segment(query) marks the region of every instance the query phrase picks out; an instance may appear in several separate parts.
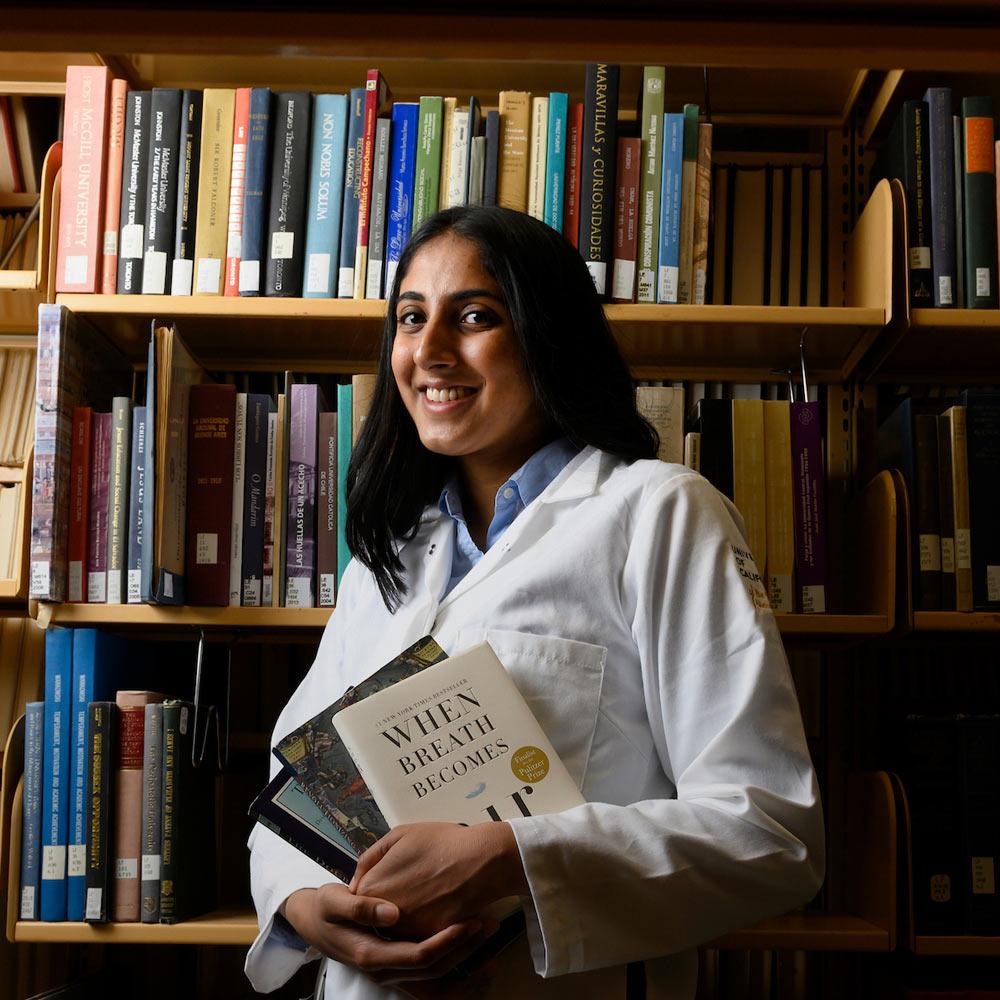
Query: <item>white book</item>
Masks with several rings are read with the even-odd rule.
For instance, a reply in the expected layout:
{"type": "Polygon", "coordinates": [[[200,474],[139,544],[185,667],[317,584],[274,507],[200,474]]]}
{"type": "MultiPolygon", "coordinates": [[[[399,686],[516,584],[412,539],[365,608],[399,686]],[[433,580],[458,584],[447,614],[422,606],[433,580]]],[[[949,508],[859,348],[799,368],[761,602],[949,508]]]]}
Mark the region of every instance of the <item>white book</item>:
{"type": "Polygon", "coordinates": [[[636,403],[639,413],[652,425],[659,435],[659,448],[657,456],[663,462],[682,463],[684,447],[684,389],[661,385],[637,386],[636,393],[636,403]]]}
{"type": "MultiPolygon", "coordinates": [[[[453,148],[452,139],[455,115],[457,110],[457,97],[445,97],[442,102],[441,143],[441,160],[439,178],[438,201],[438,209],[444,209],[450,207],[449,196],[452,152],[453,148]]],[[[431,210],[435,209],[432,204],[431,210]]]]}
{"type": "Polygon", "coordinates": [[[532,97],[531,106],[531,122],[529,142],[528,213],[532,217],[544,221],[544,195],[547,159],[548,123],[548,97],[532,97]]]}
{"type": "Polygon", "coordinates": [[[689,432],[685,435],[684,446],[684,465],[696,472],[700,472],[700,432],[689,432]]]}
{"type": "Polygon", "coordinates": [[[230,606],[240,606],[242,587],[242,557],[245,451],[247,407],[247,393],[237,393],[234,438],[232,518],[230,561],[230,587],[229,602],[230,606]]]}
{"type": "Polygon", "coordinates": [[[451,137],[451,153],[449,161],[449,173],[447,179],[447,203],[442,207],[462,207],[465,203],[465,181],[468,164],[469,145],[468,141],[469,121],[469,109],[456,109],[453,115],[451,137]]]}
{"type": "Polygon", "coordinates": [[[419,821],[449,821],[467,824],[561,811],[585,803],[583,797],[514,683],[489,644],[485,642],[427,668],[334,714],[332,722],[390,826],[419,821]]]}

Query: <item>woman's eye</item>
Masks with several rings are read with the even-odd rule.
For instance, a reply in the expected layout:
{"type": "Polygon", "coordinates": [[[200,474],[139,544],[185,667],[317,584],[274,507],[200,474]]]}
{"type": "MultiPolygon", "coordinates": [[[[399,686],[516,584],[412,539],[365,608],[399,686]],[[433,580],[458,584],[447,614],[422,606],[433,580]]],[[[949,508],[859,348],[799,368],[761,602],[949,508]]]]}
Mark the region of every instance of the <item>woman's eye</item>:
{"type": "Polygon", "coordinates": [[[413,326],[419,324],[422,319],[422,314],[415,310],[411,310],[400,315],[397,319],[397,326],[413,326]]]}
{"type": "Polygon", "coordinates": [[[464,324],[475,326],[494,326],[498,321],[498,317],[490,310],[478,308],[474,308],[468,310],[462,314],[462,320],[464,324]]]}

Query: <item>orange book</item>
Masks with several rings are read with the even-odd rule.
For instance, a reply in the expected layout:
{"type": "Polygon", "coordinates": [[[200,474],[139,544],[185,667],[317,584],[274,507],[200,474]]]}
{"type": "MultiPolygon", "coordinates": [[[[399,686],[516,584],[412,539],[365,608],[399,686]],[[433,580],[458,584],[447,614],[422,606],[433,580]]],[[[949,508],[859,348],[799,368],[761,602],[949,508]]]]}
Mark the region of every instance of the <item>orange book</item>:
{"type": "Polygon", "coordinates": [[[239,296],[239,275],[241,252],[247,142],[249,124],[250,88],[238,88],[236,92],[230,181],[227,248],[224,295],[239,296]]]}
{"type": "Polygon", "coordinates": [[[101,294],[116,294],[118,250],[118,235],[120,219],[124,132],[128,85],[124,79],[117,78],[112,81],[110,101],[103,223],[101,279],[101,294]]]}
{"type": "Polygon", "coordinates": [[[68,66],[67,70],[64,121],[62,177],[58,234],[56,292],[97,292],[100,286],[99,277],[104,196],[110,73],[106,67],[90,66],[68,66]]]}

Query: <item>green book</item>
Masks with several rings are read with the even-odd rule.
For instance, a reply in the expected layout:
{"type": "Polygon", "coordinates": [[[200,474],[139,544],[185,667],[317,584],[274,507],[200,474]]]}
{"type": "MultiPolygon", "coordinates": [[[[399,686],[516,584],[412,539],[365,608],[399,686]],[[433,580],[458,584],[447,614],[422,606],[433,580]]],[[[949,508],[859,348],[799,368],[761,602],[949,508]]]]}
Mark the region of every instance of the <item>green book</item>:
{"type": "Polygon", "coordinates": [[[965,295],[967,308],[998,308],[997,284],[996,190],[994,132],[994,100],[990,97],[969,97],[962,100],[962,128],[964,159],[963,179],[965,266],[965,295]]]}
{"type": "Polygon", "coordinates": [[[643,85],[641,109],[641,144],[640,211],[637,254],[638,266],[637,301],[655,303],[659,239],[660,196],[662,163],[661,138],[664,107],[665,68],[661,66],[646,66],[643,72],[643,85]]]}
{"type": "Polygon", "coordinates": [[[438,208],[442,146],[443,97],[421,97],[419,103],[417,145],[415,164],[414,206],[413,210],[412,231],[416,231],[423,220],[436,212],[438,208]]]}
{"type": "Polygon", "coordinates": [[[698,141],[699,107],[694,104],[685,104],[683,108],[684,119],[683,126],[680,246],[678,285],[678,303],[691,303],[694,299],[693,274],[695,198],[698,141]]]}

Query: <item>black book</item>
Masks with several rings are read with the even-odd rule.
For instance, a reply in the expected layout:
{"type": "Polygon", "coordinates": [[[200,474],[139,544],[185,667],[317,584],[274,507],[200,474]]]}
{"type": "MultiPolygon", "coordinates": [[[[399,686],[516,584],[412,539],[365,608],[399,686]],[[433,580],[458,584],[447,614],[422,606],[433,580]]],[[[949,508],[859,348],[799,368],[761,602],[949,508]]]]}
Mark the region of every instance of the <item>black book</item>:
{"type": "Polygon", "coordinates": [[[1000,519],[996,515],[997,499],[1000,494],[1000,393],[980,390],[965,390],[961,397],[962,404],[966,406],[970,528],[973,584],[973,607],[977,610],[993,610],[1000,607],[1000,519]]]}
{"type": "Polygon", "coordinates": [[[182,95],[179,127],[175,211],[175,218],[173,230],[173,257],[170,291],[176,295],[190,295],[192,290],[195,238],[195,229],[199,175],[203,98],[202,92],[197,90],[183,90],[182,95]]]}
{"type": "Polygon", "coordinates": [[[496,206],[497,182],[500,139],[500,117],[498,111],[487,111],[485,133],[486,139],[486,156],[484,180],[483,205],[490,206],[496,206]]]}
{"type": "Polygon", "coordinates": [[[996,893],[995,875],[1000,849],[1000,786],[996,774],[996,763],[1000,758],[1000,715],[970,715],[962,718],[960,722],[963,850],[966,885],[963,894],[965,909],[964,930],[971,935],[997,935],[1000,931],[1000,895],[996,893]]]}
{"type": "Polygon", "coordinates": [[[619,67],[614,64],[592,63],[587,65],[585,86],[579,204],[580,209],[578,246],[592,276],[599,296],[606,297],[610,287],[608,276],[613,256],[613,212],[616,198],[615,175],[617,152],[617,122],[619,79],[619,67]]]}
{"type": "Polygon", "coordinates": [[[700,472],[722,493],[732,500],[734,494],[733,465],[732,400],[702,398],[698,400],[695,412],[694,429],[700,433],[700,472]]]}
{"type": "Polygon", "coordinates": [[[247,396],[245,447],[243,533],[241,599],[242,606],[259,607],[262,603],[262,585],[264,558],[265,483],[267,460],[268,415],[275,407],[269,395],[252,393],[247,396]]]}
{"type": "Polygon", "coordinates": [[[148,177],[148,190],[142,278],[142,294],[165,294],[170,284],[170,273],[174,247],[182,95],[180,89],[156,88],[152,92],[150,111],[150,139],[147,171],[148,177]]]}
{"type": "Polygon", "coordinates": [[[129,91],[127,100],[123,150],[123,166],[121,196],[117,292],[121,294],[137,294],[141,292],[144,249],[145,245],[144,230],[148,192],[148,161],[150,141],[149,135],[151,91],[129,91]]]}
{"type": "Polygon", "coordinates": [[[93,702],[88,705],[86,747],[86,893],[85,922],[106,923],[109,917],[111,879],[111,839],[113,831],[115,756],[115,735],[117,731],[117,705],[113,702],[93,702]]]}
{"type": "Polygon", "coordinates": [[[273,125],[273,141],[265,293],[270,296],[301,296],[304,252],[306,193],[309,159],[309,133],[311,114],[311,94],[304,92],[284,92],[276,95],[273,125]]]}
{"type": "Polygon", "coordinates": [[[941,539],[941,609],[948,611],[957,611],[955,544],[955,519],[951,431],[949,418],[942,416],[937,416],[938,470],[938,499],[941,539]]]}

